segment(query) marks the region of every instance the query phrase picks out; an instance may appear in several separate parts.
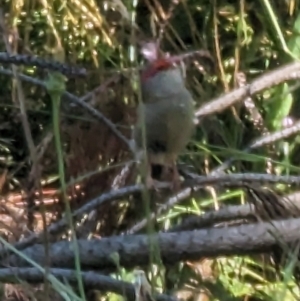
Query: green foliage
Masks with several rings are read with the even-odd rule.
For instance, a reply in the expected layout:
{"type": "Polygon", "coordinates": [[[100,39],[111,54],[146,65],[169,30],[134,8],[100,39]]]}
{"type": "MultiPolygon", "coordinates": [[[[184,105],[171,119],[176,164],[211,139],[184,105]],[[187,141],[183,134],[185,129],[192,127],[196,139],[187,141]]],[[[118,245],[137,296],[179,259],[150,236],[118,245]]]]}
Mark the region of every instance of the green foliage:
{"type": "MultiPolygon", "coordinates": [[[[106,181],[113,179],[130,156],[104,124],[96,120],[61,94],[66,90],[75,95],[83,96],[105,82],[117,73],[127,69],[127,73],[115,83],[93,96],[88,102],[115,123],[122,132],[129,137],[130,115],[137,102],[135,77],[128,70],[142,63],[137,48],[140,41],[158,31],[163,18],[159,12],[168,10],[169,1],[68,1],[56,0],[34,1],[4,0],[3,7],[8,36],[13,51],[22,54],[27,53],[44,58],[55,58],[70,64],[82,65],[90,72],[86,79],[66,79],[51,75],[46,82],[46,89],[24,81],[22,87],[25,97],[25,105],[35,146],[40,150],[51,133],[55,136],[57,150],[52,141],[47,144],[39,162],[41,173],[38,177],[43,189],[69,190],[65,205],[72,199],[71,208],[67,210],[71,222],[71,210],[110,189],[112,184],[106,181]],[[81,184],[78,194],[74,183],[81,184]]],[[[235,80],[238,72],[243,72],[249,82],[266,72],[300,57],[300,10],[299,0],[282,1],[254,0],[213,0],[188,0],[179,2],[174,10],[163,35],[162,44],[164,50],[179,54],[186,51],[205,49],[212,54],[214,66],[202,58],[196,58],[187,65],[187,85],[193,93],[197,108],[219,95],[238,87],[235,80]]],[[[288,120],[300,119],[299,86],[287,82],[261,93],[252,99],[263,122],[264,130],[256,125],[243,102],[214,116],[202,120],[186,153],[182,155],[181,162],[190,163],[199,174],[206,174],[230,158],[235,158],[236,162],[228,172],[266,172],[268,161],[274,174],[299,174],[299,135],[276,142],[272,147],[246,152],[245,148],[267,132],[280,131],[288,120]]],[[[281,271],[281,279],[277,279],[271,263],[265,264],[262,258],[244,257],[224,258],[208,261],[210,270],[207,275],[201,271],[204,265],[202,261],[191,264],[186,262],[170,267],[162,266],[155,243],[150,257],[153,261],[149,268],[149,278],[158,291],[169,293],[175,291],[184,294],[184,287],[194,288],[193,299],[204,295],[200,290],[209,288],[208,299],[213,300],[299,300],[291,270],[295,260],[291,260],[281,271]]],[[[1,174],[8,172],[5,184],[0,187],[4,197],[30,189],[27,181],[32,171],[32,166],[23,127],[20,121],[16,81],[2,72],[6,65],[0,68],[0,154],[1,174]]],[[[197,214],[218,208],[222,205],[241,204],[245,202],[245,194],[241,188],[221,190],[208,189],[158,215],[154,229],[164,230],[180,223],[186,214],[197,214]]],[[[92,230],[101,236],[119,235],[139,221],[143,205],[132,198],[101,211],[100,226],[92,230]]],[[[22,73],[39,79],[44,83],[45,73],[35,67],[21,66],[18,70],[22,73]]],[[[128,281],[132,279],[131,271],[124,270],[120,264],[118,254],[111,254],[119,270],[116,278],[128,281]]],[[[100,295],[99,300],[113,300],[121,298],[113,294],[100,295]]],[[[291,191],[291,187],[281,186],[279,191],[285,195],[291,191]]],[[[7,51],[4,38],[0,42],[0,51],[7,51]]],[[[60,207],[57,211],[60,216],[66,211],[60,207]]],[[[36,210],[35,206],[28,204],[29,209],[36,210]]],[[[155,211],[154,205],[150,204],[150,210],[155,211]]]]}

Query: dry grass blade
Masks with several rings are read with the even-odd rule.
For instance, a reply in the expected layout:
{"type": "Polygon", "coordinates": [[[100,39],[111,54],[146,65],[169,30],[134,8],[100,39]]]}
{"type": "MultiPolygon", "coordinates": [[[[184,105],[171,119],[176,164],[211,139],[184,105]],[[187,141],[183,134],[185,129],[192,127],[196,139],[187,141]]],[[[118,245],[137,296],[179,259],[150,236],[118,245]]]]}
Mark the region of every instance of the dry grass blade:
{"type": "MultiPolygon", "coordinates": [[[[0,185],[2,197],[0,207],[0,235],[20,250],[42,264],[54,262],[57,268],[50,271],[55,279],[67,279],[69,286],[57,287],[51,281],[41,284],[47,275],[17,265],[17,269],[0,269],[0,285],[15,282],[10,288],[11,297],[36,300],[56,300],[53,289],[79,300],[76,278],[80,276],[87,285],[85,293],[88,301],[113,301],[116,297],[110,291],[132,299],[150,299],[140,277],[135,297],[131,269],[138,266],[158,291],[196,299],[202,298],[224,300],[300,300],[300,291],[296,289],[299,247],[299,165],[299,84],[294,83],[300,78],[299,49],[299,8],[296,1],[271,2],[267,0],[213,1],[148,0],[144,1],[57,1],[3,1],[1,18],[0,69],[0,185]],[[197,110],[195,118],[198,122],[192,141],[180,156],[178,165],[182,167],[183,189],[177,193],[170,191],[169,183],[160,187],[148,204],[142,200],[144,186],[135,184],[137,172],[132,167],[132,145],[129,139],[132,125],[136,122],[139,82],[136,77],[144,65],[137,47],[148,40],[162,48],[167,56],[183,66],[185,82],[192,94],[197,110]],[[73,233],[64,217],[65,207],[61,200],[61,189],[57,173],[57,158],[54,151],[50,102],[43,78],[47,70],[64,73],[69,78],[60,108],[62,151],[60,166],[66,169],[67,197],[76,226],[73,233]],[[75,235],[81,240],[80,260],[85,271],[76,275],[73,270],[74,258],[68,240],[75,235]],[[49,236],[49,256],[44,252],[47,247],[43,227],[49,236]],[[163,247],[169,238],[170,246],[167,251],[163,247]],[[209,273],[198,270],[209,266],[209,273]],[[17,280],[24,281],[20,286],[16,285],[17,280]],[[279,269],[275,274],[274,261],[279,269]],[[99,274],[92,272],[96,265],[99,274]],[[112,275],[99,275],[105,271],[112,275]],[[62,59],[66,64],[57,63],[62,59]]],[[[14,257],[4,253],[11,247],[3,242],[6,247],[0,250],[2,266],[14,257]]],[[[162,301],[174,300],[171,296],[152,294],[153,298],[162,301]]],[[[182,133],[186,124],[178,117],[182,133]]],[[[6,298],[0,287],[0,299],[6,298]]]]}

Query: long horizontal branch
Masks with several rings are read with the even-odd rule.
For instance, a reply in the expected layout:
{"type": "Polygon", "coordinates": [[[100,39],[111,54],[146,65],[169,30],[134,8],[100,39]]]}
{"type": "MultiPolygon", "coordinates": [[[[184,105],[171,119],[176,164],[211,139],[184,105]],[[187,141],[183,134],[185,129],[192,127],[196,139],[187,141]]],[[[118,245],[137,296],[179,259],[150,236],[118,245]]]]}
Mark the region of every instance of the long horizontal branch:
{"type": "Polygon", "coordinates": [[[282,83],[286,81],[293,80],[300,78],[300,62],[294,62],[289,64],[282,66],[274,70],[268,72],[257,78],[247,85],[220,96],[210,101],[202,106],[196,111],[196,115],[198,118],[222,111],[229,107],[235,103],[247,97],[252,96],[266,89],[282,83]]]}
{"type": "MultiPolygon", "coordinates": [[[[114,279],[108,276],[102,275],[95,272],[90,271],[88,272],[81,272],[82,281],[85,287],[91,289],[96,289],[102,292],[113,292],[120,295],[124,296],[130,301],[134,301],[135,297],[134,286],[130,283],[114,279]]],[[[34,284],[43,283],[45,279],[42,272],[35,268],[4,268],[0,270],[0,282],[9,283],[18,283],[21,281],[25,281],[29,283],[34,284]]],[[[47,272],[56,278],[61,281],[67,280],[68,283],[72,285],[77,285],[77,278],[75,270],[54,268],[47,271],[47,272]]],[[[158,294],[154,296],[157,301],[176,301],[177,299],[171,296],[163,294],[158,294]]]]}
{"type": "MultiPolygon", "coordinates": [[[[150,239],[149,235],[129,235],[104,238],[97,240],[78,240],[78,242],[82,269],[92,269],[96,267],[100,270],[105,271],[111,271],[116,270],[117,266],[111,255],[118,253],[120,265],[126,268],[148,265],[152,248],[150,243],[157,243],[160,251],[161,258],[164,264],[174,264],[184,260],[198,260],[203,257],[208,258],[214,258],[220,256],[239,255],[271,251],[274,247],[278,246],[278,237],[280,237],[281,242],[292,243],[300,239],[299,229],[300,225],[300,219],[291,219],[287,220],[273,221],[272,224],[268,223],[261,223],[231,227],[205,229],[201,230],[154,234],[150,239]]],[[[51,267],[73,268],[74,264],[74,252],[70,242],[66,241],[63,241],[51,244],[48,250],[49,257],[47,259],[51,267]]],[[[22,253],[42,266],[46,261],[45,245],[35,245],[24,250],[22,253]]],[[[1,263],[6,266],[19,267],[28,266],[28,262],[14,254],[1,263]]]]}

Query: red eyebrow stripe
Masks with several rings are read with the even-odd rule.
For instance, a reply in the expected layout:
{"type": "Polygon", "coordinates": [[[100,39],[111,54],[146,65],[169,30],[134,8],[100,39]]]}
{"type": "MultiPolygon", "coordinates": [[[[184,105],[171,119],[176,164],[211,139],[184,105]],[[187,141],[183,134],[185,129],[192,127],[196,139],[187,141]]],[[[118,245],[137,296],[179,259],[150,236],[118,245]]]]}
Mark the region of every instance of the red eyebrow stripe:
{"type": "Polygon", "coordinates": [[[166,59],[160,59],[151,63],[151,64],[142,74],[142,79],[146,79],[150,77],[155,75],[156,73],[160,71],[169,69],[173,66],[172,61],[170,61],[166,59]]]}
{"type": "Polygon", "coordinates": [[[168,68],[172,66],[172,63],[168,60],[164,59],[160,59],[160,60],[155,61],[153,65],[153,68],[156,69],[160,70],[163,69],[168,68]]]}

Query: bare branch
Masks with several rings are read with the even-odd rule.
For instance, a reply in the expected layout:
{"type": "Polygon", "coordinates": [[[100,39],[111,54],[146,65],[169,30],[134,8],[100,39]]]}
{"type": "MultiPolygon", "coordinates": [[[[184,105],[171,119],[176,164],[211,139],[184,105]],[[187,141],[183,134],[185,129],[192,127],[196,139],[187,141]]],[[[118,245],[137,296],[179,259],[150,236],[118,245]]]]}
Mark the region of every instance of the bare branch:
{"type": "Polygon", "coordinates": [[[300,62],[294,62],[281,67],[280,67],[261,76],[256,79],[249,84],[243,87],[234,90],[206,103],[206,104],[200,107],[196,112],[197,118],[203,117],[215,113],[222,111],[234,104],[236,102],[246,98],[254,95],[266,89],[287,81],[292,80],[298,79],[300,76],[300,62]]]}
{"type": "Polygon", "coordinates": [[[200,176],[194,175],[194,178],[190,180],[186,180],[184,183],[184,186],[187,187],[210,185],[233,186],[238,186],[240,187],[244,185],[251,184],[274,184],[279,183],[300,185],[300,176],[285,176],[256,173],[237,173],[235,174],[214,175],[200,176]]]}
{"type": "MultiPolygon", "coordinates": [[[[261,252],[268,252],[279,245],[278,240],[283,243],[288,244],[296,242],[300,239],[299,231],[300,223],[300,218],[276,221],[269,223],[260,223],[230,227],[217,228],[169,233],[161,233],[154,235],[149,240],[149,235],[133,235],[117,236],[92,240],[78,240],[82,269],[96,268],[103,271],[115,271],[117,267],[111,255],[117,252],[119,259],[119,265],[125,268],[132,268],[136,266],[143,266],[149,264],[149,256],[152,242],[156,241],[160,250],[161,259],[164,264],[174,264],[184,260],[198,260],[203,257],[208,258],[214,258],[220,256],[251,254],[261,252]]],[[[51,267],[73,268],[74,264],[74,253],[69,241],[61,241],[51,245],[48,251],[51,263],[51,267]]],[[[23,254],[42,266],[46,260],[45,245],[33,245],[35,246],[23,250],[23,254]]],[[[12,255],[1,264],[18,267],[28,266],[30,263],[16,255],[12,255]]]]}
{"type": "MultiPolygon", "coordinates": [[[[117,280],[108,276],[102,275],[95,272],[90,271],[88,272],[81,272],[81,276],[85,287],[91,289],[95,289],[99,290],[103,292],[113,292],[120,295],[124,296],[130,301],[134,301],[135,297],[134,288],[132,284],[124,281],[117,280]]],[[[32,284],[36,284],[44,282],[44,274],[36,268],[5,268],[0,270],[0,282],[11,283],[18,283],[22,280],[32,284]]],[[[49,269],[49,274],[61,281],[67,280],[69,284],[73,285],[77,285],[77,278],[75,270],[61,269],[57,268],[49,269]]],[[[163,294],[158,294],[154,296],[157,301],[175,301],[178,300],[174,297],[163,294]]]]}

